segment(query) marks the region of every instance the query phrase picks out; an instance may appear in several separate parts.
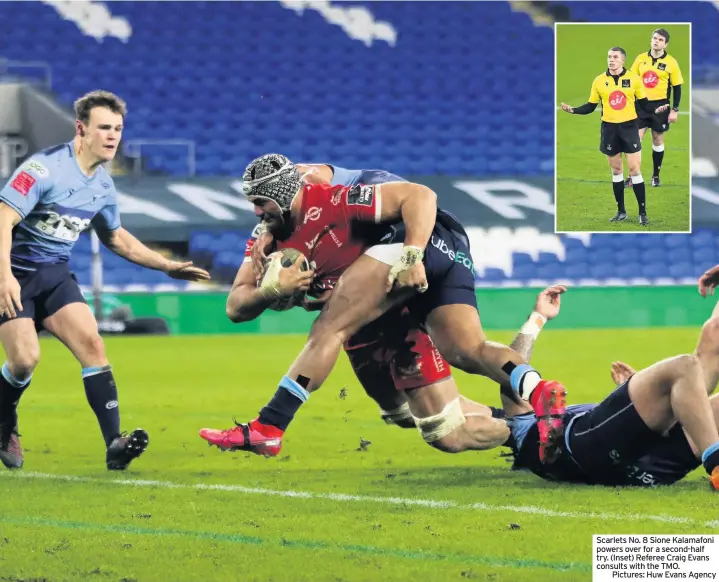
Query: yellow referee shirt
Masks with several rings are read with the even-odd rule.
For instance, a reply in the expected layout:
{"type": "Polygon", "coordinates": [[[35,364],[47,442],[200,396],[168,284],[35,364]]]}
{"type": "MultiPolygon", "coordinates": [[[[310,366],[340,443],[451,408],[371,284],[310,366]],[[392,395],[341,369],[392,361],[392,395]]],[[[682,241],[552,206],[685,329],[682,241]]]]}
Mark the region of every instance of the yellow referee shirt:
{"type": "Polygon", "coordinates": [[[602,109],[602,121],[613,123],[621,123],[637,119],[635,104],[636,100],[645,98],[641,80],[638,76],[623,68],[621,73],[617,76],[610,75],[609,70],[596,77],[593,82],[589,99],[590,103],[601,103],[602,109]]]}
{"type": "Polygon", "coordinates": [[[676,60],[665,52],[658,58],[652,57],[650,52],[640,54],[635,60],[631,68],[632,72],[641,78],[647,98],[651,101],[669,99],[670,93],[670,87],[683,84],[683,78],[678,64],[676,60]]]}

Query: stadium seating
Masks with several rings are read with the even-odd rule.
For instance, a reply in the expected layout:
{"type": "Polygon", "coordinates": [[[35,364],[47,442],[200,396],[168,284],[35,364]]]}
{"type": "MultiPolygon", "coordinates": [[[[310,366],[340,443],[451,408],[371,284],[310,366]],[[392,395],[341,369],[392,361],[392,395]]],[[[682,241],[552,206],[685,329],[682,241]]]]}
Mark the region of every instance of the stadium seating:
{"type": "MultiPolygon", "coordinates": [[[[553,124],[553,34],[549,27],[535,27],[527,14],[513,12],[508,3],[425,2],[419,11],[413,2],[364,3],[375,20],[396,31],[397,40],[376,40],[369,46],[313,8],[299,13],[287,2],[184,2],[180,11],[169,10],[164,2],[106,3],[113,16],[124,17],[132,29],[127,42],[109,36],[97,42],[46,3],[0,2],[0,21],[8,24],[3,31],[0,58],[51,63],[54,94],[67,107],[82,93],[101,87],[121,94],[130,106],[124,139],[189,139],[197,141],[197,175],[238,175],[250,159],[259,154],[277,149],[298,160],[332,161],[350,167],[387,167],[405,175],[538,175],[552,172],[553,124]]],[[[181,176],[188,171],[183,145],[143,147],[147,168],[181,176]]]]}

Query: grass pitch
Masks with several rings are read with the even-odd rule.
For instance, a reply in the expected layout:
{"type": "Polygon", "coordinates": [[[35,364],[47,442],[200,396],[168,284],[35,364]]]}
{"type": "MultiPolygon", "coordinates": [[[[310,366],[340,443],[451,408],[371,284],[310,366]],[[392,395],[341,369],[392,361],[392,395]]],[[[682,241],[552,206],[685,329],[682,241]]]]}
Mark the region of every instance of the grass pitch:
{"type": "MultiPolygon", "coordinates": [[[[662,187],[651,188],[652,164],[651,131],[644,135],[642,154],[642,175],[645,179],[647,212],[650,223],[649,228],[639,226],[636,200],[631,189],[625,189],[625,202],[629,219],[619,223],[608,223],[616,211],[611,182],[611,173],[604,155],[598,150],[601,112],[599,107],[591,115],[571,115],[557,109],[556,145],[556,217],[558,231],[677,232],[690,230],[690,116],[682,113],[665,136],[665,155],[661,171],[662,187]]],[[[684,77],[681,110],[687,113],[690,104],[689,25],[651,24],[604,25],[592,24],[571,25],[558,24],[556,28],[556,107],[562,102],[577,106],[587,103],[592,80],[607,68],[606,55],[609,48],[619,45],[627,51],[626,67],[630,68],[637,55],[648,50],[652,31],[661,26],[669,30],[671,37],[667,52],[677,59],[684,77]]],[[[625,178],[629,174],[625,163],[625,178]]]]}
{"type": "MultiPolygon", "coordinates": [[[[700,470],[675,487],[651,490],[625,490],[551,484],[524,473],[512,472],[499,450],[447,456],[424,445],[416,431],[386,426],[353,377],[344,355],[325,386],[306,403],[290,428],[280,457],[273,459],[217,451],[196,436],[201,426],[228,427],[234,416],[243,421],[254,417],[305,340],[299,336],[231,336],[223,337],[115,338],[106,340],[119,388],[124,428],[144,427],[152,437],[147,453],[124,474],[106,473],[100,434],[84,396],[78,364],[56,340],[42,341],[43,360],[20,407],[20,427],[27,453],[23,471],[0,473],[0,580],[97,581],[321,581],[486,580],[515,582],[591,580],[591,534],[719,533],[719,510],[700,470]]],[[[609,362],[620,358],[637,367],[694,348],[698,329],[675,328],[650,330],[544,331],[532,360],[547,378],[562,379],[573,403],[598,400],[610,391],[609,362]]],[[[484,379],[458,374],[458,383],[467,395],[488,403],[497,403],[496,388],[484,379]]],[[[509,333],[492,333],[493,340],[512,341],[509,333]]]]}

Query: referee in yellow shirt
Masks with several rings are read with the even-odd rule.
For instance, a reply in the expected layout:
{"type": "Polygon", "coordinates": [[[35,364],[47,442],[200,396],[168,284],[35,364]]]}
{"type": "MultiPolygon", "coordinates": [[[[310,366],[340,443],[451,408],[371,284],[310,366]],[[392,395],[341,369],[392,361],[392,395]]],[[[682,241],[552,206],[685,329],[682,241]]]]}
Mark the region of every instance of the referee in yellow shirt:
{"type": "Polygon", "coordinates": [[[589,101],[580,107],[575,108],[562,102],[561,107],[567,113],[585,115],[593,112],[599,103],[602,105],[600,151],[606,155],[612,172],[613,191],[617,206],[617,213],[609,222],[625,221],[627,215],[624,203],[624,182],[622,153],[626,154],[628,168],[633,183],[639,211],[639,224],[648,227],[645,187],[641,173],[641,146],[635,104],[648,112],[659,113],[669,108],[666,104],[651,110],[643,89],[641,79],[633,73],[624,68],[627,53],[620,47],[613,47],[608,52],[608,67],[606,71],[595,78],[592,84],[589,101]]]}
{"type": "MultiPolygon", "coordinates": [[[[651,106],[668,105],[672,96],[672,104],[671,111],[667,110],[659,114],[648,113],[641,110],[637,111],[639,118],[638,122],[640,139],[643,139],[647,128],[651,128],[652,132],[653,165],[652,186],[658,188],[661,184],[659,176],[664,155],[664,133],[670,129],[670,124],[677,122],[683,79],[681,71],[675,58],[667,54],[666,50],[670,37],[667,29],[658,29],[653,32],[650,44],[650,50],[637,56],[630,70],[641,78],[645,92],[651,106]]],[[[627,178],[626,186],[632,186],[631,178],[627,178]]]]}

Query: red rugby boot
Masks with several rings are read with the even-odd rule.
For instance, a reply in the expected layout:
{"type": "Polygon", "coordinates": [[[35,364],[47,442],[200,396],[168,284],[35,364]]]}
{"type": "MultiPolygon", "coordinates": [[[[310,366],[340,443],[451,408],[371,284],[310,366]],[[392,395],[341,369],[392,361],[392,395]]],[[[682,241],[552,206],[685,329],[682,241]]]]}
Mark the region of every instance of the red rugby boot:
{"type": "Polygon", "coordinates": [[[214,445],[224,451],[234,451],[241,450],[268,457],[273,457],[278,455],[281,449],[284,431],[274,426],[260,423],[257,418],[245,424],[235,422],[236,426],[225,430],[219,430],[204,428],[200,430],[200,437],[207,441],[210,445],[214,445]]]}
{"type": "Polygon", "coordinates": [[[541,462],[552,463],[556,457],[556,440],[563,435],[564,427],[564,416],[566,409],[566,391],[563,385],[556,381],[541,380],[530,395],[529,401],[534,409],[538,420],[539,440],[540,444],[539,455],[541,462]]]}

